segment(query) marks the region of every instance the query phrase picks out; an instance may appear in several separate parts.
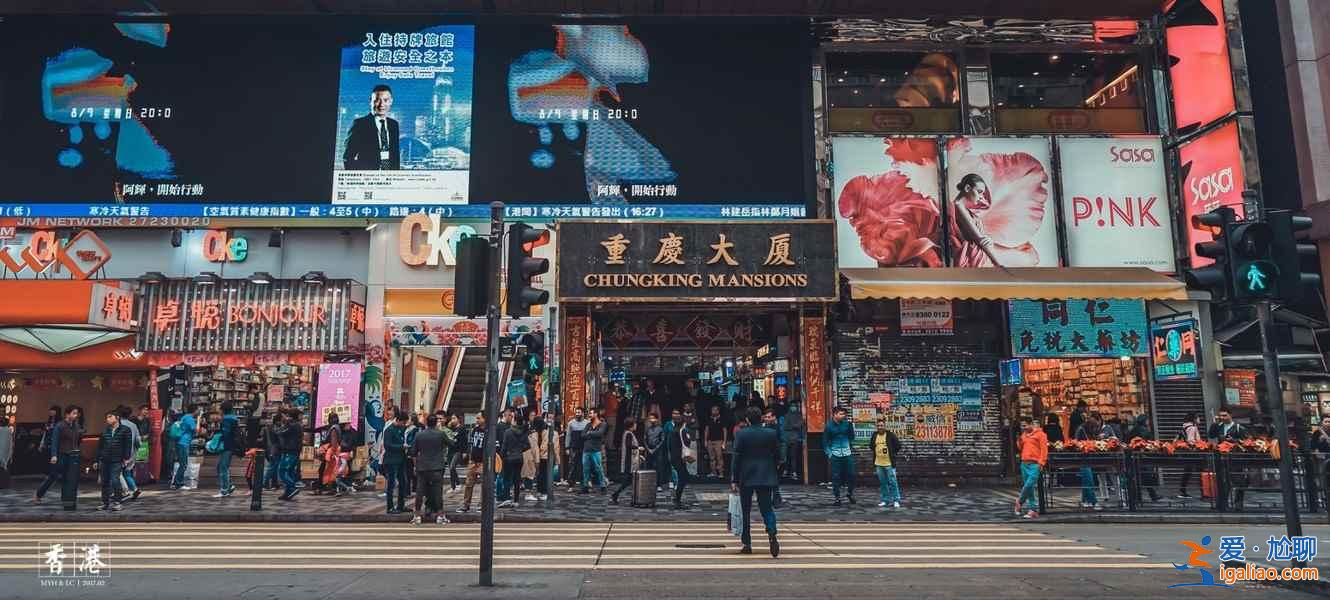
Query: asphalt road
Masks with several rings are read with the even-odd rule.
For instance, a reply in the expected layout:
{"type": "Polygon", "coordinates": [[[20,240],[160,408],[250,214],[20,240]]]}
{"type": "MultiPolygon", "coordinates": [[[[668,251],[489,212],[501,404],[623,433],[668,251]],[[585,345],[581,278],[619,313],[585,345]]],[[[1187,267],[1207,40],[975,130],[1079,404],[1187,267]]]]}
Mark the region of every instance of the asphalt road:
{"type": "Polygon", "coordinates": [[[1195,580],[1195,574],[1178,572],[1170,563],[1185,560],[1177,535],[1196,537],[1205,534],[1192,528],[1170,531],[1148,526],[1087,526],[915,523],[784,523],[781,558],[771,559],[761,534],[752,555],[737,555],[738,541],[716,522],[657,524],[503,524],[496,529],[496,588],[477,588],[478,527],[474,525],[260,524],[0,524],[0,598],[241,598],[295,600],[310,598],[626,598],[891,598],[1155,598],[1160,597],[1311,598],[1307,593],[1241,584],[1237,589],[1167,589],[1167,585],[1195,580]],[[98,544],[98,573],[82,570],[89,545],[98,544]],[[62,544],[65,560],[47,561],[53,544],[62,544]],[[57,576],[50,571],[54,561],[63,569],[57,576]]]}

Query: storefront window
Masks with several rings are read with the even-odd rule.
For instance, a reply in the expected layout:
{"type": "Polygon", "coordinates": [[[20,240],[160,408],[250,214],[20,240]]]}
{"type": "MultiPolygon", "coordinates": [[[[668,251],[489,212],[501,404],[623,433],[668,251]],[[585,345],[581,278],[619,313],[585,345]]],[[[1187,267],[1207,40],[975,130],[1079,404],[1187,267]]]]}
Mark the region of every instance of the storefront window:
{"type": "Polygon", "coordinates": [[[1132,54],[994,53],[991,58],[998,129],[1001,133],[1147,133],[1143,77],[1145,71],[1137,56],[1132,54]]]}
{"type": "Polygon", "coordinates": [[[959,69],[953,56],[943,53],[894,53],[851,53],[830,55],[827,60],[828,74],[827,90],[831,131],[839,132],[954,132],[960,129],[960,102],[959,69]]]}

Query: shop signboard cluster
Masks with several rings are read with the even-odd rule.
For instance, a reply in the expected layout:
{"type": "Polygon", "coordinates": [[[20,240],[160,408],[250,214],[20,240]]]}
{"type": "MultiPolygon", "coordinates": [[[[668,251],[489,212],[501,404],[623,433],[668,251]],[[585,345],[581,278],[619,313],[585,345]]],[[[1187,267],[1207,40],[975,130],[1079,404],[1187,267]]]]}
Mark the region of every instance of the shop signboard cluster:
{"type": "Polygon", "coordinates": [[[838,289],[833,224],[829,221],[804,220],[742,223],[594,221],[560,223],[558,241],[560,302],[617,301],[665,302],[802,300],[807,301],[835,301],[838,289]]]}
{"type": "Polygon", "coordinates": [[[900,302],[901,336],[929,336],[950,335],[954,334],[954,318],[952,301],[948,299],[914,299],[902,298],[900,302]]]}
{"type": "Polygon", "coordinates": [[[1015,356],[1034,357],[1098,356],[1102,357],[1147,356],[1150,350],[1149,331],[1144,304],[1141,300],[1089,299],[1009,300],[1011,345],[1015,356]]]}

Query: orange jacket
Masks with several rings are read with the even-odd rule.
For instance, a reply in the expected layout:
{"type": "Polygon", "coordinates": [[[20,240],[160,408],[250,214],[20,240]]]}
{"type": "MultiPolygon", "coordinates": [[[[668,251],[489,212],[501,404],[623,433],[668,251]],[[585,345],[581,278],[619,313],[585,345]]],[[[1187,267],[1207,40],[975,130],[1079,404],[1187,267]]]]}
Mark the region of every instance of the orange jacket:
{"type": "Polygon", "coordinates": [[[1020,450],[1020,457],[1022,462],[1030,462],[1037,463],[1042,466],[1046,465],[1048,454],[1048,440],[1046,435],[1040,428],[1034,428],[1032,432],[1026,433],[1022,433],[1018,441],[1018,447],[1020,450]]]}

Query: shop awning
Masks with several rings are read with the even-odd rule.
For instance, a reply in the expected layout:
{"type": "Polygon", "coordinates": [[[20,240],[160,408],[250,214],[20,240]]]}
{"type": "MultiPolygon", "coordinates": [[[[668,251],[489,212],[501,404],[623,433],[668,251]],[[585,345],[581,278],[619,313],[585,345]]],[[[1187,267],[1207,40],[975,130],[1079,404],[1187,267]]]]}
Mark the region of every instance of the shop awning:
{"type": "Polygon", "coordinates": [[[855,299],[932,298],[983,300],[1075,298],[1108,298],[1162,300],[1187,300],[1187,292],[1182,282],[1145,268],[847,268],[840,271],[849,280],[851,297],[855,299]]]}

